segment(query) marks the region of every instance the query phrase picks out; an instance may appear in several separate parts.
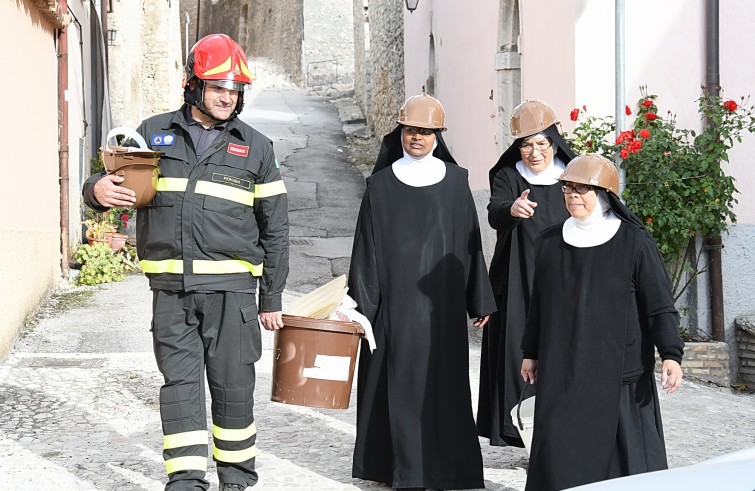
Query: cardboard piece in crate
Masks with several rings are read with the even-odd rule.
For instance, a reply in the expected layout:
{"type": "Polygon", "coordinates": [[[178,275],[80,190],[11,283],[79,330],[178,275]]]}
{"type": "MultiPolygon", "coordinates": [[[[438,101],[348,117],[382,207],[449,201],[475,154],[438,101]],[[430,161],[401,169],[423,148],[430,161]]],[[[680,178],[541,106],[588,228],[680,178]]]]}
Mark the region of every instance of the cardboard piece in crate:
{"type": "Polygon", "coordinates": [[[328,319],[336,310],[343,300],[347,290],[347,280],[344,274],[328,283],[295,300],[285,313],[290,315],[315,319],[328,319]]]}

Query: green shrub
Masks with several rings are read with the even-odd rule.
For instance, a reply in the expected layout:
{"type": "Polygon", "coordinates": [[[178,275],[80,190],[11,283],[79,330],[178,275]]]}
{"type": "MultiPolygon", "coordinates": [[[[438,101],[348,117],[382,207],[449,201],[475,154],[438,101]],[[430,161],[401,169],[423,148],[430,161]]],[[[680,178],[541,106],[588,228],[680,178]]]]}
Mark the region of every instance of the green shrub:
{"type": "Polygon", "coordinates": [[[75,284],[84,285],[94,285],[102,283],[123,281],[127,266],[122,255],[114,253],[107,243],[96,242],[91,245],[87,244],[79,246],[74,255],[76,261],[82,264],[81,272],[75,284]]]}

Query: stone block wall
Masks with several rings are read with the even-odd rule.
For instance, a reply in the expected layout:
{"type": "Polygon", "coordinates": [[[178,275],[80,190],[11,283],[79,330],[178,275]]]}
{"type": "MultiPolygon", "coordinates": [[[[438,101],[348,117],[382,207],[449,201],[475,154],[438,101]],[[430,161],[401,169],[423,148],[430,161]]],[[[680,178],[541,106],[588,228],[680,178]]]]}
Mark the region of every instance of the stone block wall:
{"type": "Polygon", "coordinates": [[[695,379],[725,387],[730,386],[729,349],[728,343],[723,342],[686,342],[682,367],[686,378],[695,379]]]}
{"type": "Polygon", "coordinates": [[[748,390],[755,391],[755,314],[737,316],[735,323],[736,325],[736,344],[738,349],[739,375],[740,380],[746,384],[748,390]]]}
{"type": "MultiPolygon", "coordinates": [[[[273,2],[266,0],[248,0],[248,13],[241,17],[246,27],[246,43],[239,42],[245,49],[247,55],[252,57],[262,57],[270,59],[282,67],[286,73],[290,75],[295,82],[299,84],[303,83],[302,68],[303,0],[277,0],[273,2]]],[[[232,23],[234,19],[224,19],[221,24],[216,24],[216,19],[218,12],[226,9],[225,5],[230,2],[225,2],[213,7],[213,25],[220,25],[232,23]]]]}
{"type": "Polygon", "coordinates": [[[114,45],[110,46],[108,63],[111,106],[114,126],[125,126],[136,128],[146,117],[176,109],[182,104],[182,86],[183,61],[179,22],[179,2],[166,2],[162,0],[146,0],[139,2],[128,0],[113,0],[112,12],[108,14],[109,29],[117,29],[114,45]]]}
{"type": "Polygon", "coordinates": [[[369,65],[369,29],[368,0],[352,0],[353,27],[354,47],[354,92],[356,100],[360,102],[361,108],[365,114],[371,107],[367,95],[371,89],[369,77],[370,72],[369,65]]]}
{"type": "Polygon", "coordinates": [[[367,0],[368,34],[364,35],[364,1],[355,0],[353,4],[354,10],[355,50],[355,94],[364,111],[368,122],[373,128],[376,136],[380,137],[395,128],[398,111],[405,98],[404,89],[404,3],[393,0],[367,0]]]}
{"type": "Polygon", "coordinates": [[[195,0],[182,0],[180,3],[179,22],[181,31],[181,51],[183,55],[182,59],[185,65],[185,56],[187,51],[192,48],[197,41],[199,32],[198,19],[199,11],[201,7],[199,2],[195,0]],[[188,17],[188,27],[187,24],[187,15],[188,17]]]}
{"type": "MultiPolygon", "coordinates": [[[[354,80],[354,50],[355,40],[353,34],[353,25],[354,21],[351,3],[343,0],[305,0],[303,6],[303,21],[302,70],[306,83],[315,77],[308,77],[308,73],[315,74],[318,67],[330,67],[331,63],[322,63],[328,60],[337,60],[337,80],[333,83],[344,84],[351,84],[354,80]]],[[[336,79],[333,75],[328,79],[336,79]]]]}

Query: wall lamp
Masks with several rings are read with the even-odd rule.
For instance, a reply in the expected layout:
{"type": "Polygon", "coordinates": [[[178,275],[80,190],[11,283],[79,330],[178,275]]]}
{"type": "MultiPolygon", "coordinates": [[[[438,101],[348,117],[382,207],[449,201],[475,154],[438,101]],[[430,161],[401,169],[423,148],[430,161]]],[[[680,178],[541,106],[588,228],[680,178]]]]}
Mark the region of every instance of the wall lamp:
{"type": "Polygon", "coordinates": [[[114,47],[118,31],[115,29],[109,29],[107,30],[108,40],[108,45],[114,47]]]}
{"type": "Polygon", "coordinates": [[[417,8],[419,0],[406,0],[406,7],[410,12],[411,14],[417,8]]]}

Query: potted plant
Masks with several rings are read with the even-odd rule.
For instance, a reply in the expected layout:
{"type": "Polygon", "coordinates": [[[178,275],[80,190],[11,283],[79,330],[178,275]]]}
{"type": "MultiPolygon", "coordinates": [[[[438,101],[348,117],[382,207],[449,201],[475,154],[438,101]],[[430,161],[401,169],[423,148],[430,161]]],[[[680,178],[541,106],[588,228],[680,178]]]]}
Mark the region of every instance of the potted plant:
{"type": "Polygon", "coordinates": [[[91,245],[96,242],[104,243],[109,245],[112,237],[112,234],[116,232],[116,227],[108,221],[104,220],[89,219],[82,223],[86,226],[86,230],[85,234],[89,244],[91,245]]]}
{"type": "Polygon", "coordinates": [[[130,208],[111,208],[104,213],[105,219],[117,229],[112,235],[110,243],[111,248],[116,252],[122,249],[128,239],[127,229],[130,221],[133,215],[134,210],[130,208]]]}

